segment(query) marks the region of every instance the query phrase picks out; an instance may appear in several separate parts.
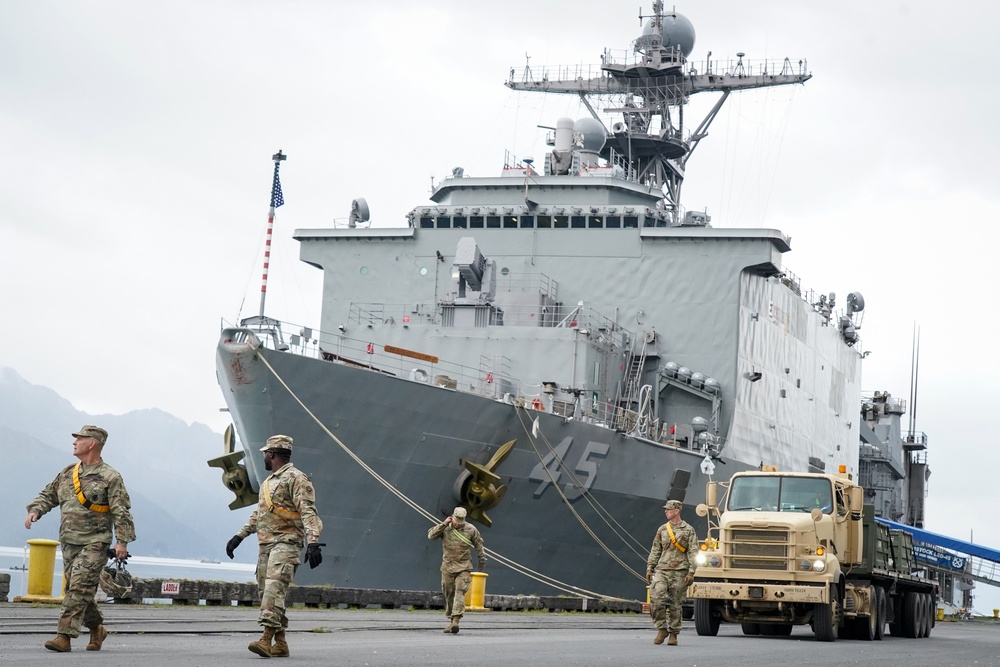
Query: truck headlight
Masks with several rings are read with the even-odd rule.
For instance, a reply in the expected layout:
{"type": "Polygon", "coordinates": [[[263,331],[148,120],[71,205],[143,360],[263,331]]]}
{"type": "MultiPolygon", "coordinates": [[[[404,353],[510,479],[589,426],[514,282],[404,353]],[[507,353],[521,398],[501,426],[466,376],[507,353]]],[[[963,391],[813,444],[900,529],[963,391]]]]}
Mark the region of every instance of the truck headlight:
{"type": "Polygon", "coordinates": [[[817,559],[817,560],[813,562],[812,567],[816,572],[821,572],[825,571],[826,567],[825,561],[821,559],[817,559]]]}
{"type": "Polygon", "coordinates": [[[706,565],[708,561],[707,555],[703,552],[696,553],[696,562],[698,566],[706,565]]]}

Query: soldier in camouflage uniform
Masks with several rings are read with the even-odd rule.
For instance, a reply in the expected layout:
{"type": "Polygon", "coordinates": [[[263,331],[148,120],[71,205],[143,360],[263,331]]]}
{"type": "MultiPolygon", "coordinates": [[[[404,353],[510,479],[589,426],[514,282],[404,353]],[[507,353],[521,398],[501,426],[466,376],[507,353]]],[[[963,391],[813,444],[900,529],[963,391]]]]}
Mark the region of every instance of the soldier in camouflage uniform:
{"type": "Polygon", "coordinates": [[[667,522],[657,530],[647,562],[647,582],[651,583],[650,598],[650,613],[658,631],[653,643],[659,645],[669,636],[668,645],[677,645],[677,636],[681,629],[682,605],[686,597],[687,588],[691,585],[696,567],[695,559],[698,547],[698,542],[695,530],[680,518],[682,502],[670,499],[664,506],[667,522]]]}
{"type": "Polygon", "coordinates": [[[466,508],[458,507],[442,522],[428,530],[428,540],[441,539],[443,550],[441,570],[442,577],[441,582],[446,616],[450,618],[450,624],[443,632],[447,634],[457,634],[459,630],[459,622],[465,610],[465,595],[470,585],[472,568],[471,548],[475,546],[478,562],[478,571],[483,571],[486,561],[484,543],[478,529],[465,521],[467,514],[466,508]]]}
{"type": "Polygon", "coordinates": [[[305,560],[313,569],[322,562],[319,538],[324,526],[315,509],[315,491],[309,477],[290,463],[293,439],[286,435],[276,435],[269,438],[263,448],[265,469],[272,472],[261,485],[259,504],[247,523],[227,544],[226,553],[232,560],[236,547],[251,533],[258,534],[259,552],[256,572],[261,600],[258,622],[264,629],[261,638],[248,646],[249,650],[263,657],[289,657],[289,649],[286,639],[287,618],[285,598],[298,566],[298,559],[304,544],[307,543],[305,560]]]}
{"type": "Polygon", "coordinates": [[[26,528],[52,509],[59,507],[61,516],[59,536],[64,567],[65,592],[56,637],[45,642],[45,648],[59,652],[71,652],[71,638],[78,637],[81,625],[90,628],[90,640],[85,649],[99,651],[108,633],[103,625],[103,617],[94,600],[103,567],[107,564],[113,529],[117,541],[114,547],[115,556],[123,560],[128,556],[127,545],[135,539],[134,523],[130,511],[130,498],[121,476],[115,469],[105,463],[100,455],[109,435],[103,428],[87,425],[74,434],[73,453],[81,462],[63,469],[27,507],[26,528]]]}

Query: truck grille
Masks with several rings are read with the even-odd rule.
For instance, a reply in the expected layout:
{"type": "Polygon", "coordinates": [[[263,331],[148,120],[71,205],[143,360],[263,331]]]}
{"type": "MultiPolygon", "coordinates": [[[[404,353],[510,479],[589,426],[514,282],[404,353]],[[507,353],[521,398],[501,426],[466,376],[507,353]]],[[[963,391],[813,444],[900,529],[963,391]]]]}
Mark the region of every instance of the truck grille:
{"type": "Polygon", "coordinates": [[[791,551],[788,532],[783,530],[738,528],[729,530],[728,549],[727,558],[729,562],[728,567],[732,569],[749,569],[779,571],[785,571],[789,569],[788,561],[791,551]]]}

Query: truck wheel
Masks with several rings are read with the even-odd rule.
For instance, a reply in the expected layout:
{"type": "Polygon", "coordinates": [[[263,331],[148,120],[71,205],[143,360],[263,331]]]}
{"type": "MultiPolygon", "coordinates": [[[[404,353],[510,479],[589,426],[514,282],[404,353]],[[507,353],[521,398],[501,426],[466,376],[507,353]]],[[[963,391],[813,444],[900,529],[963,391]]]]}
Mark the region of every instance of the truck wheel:
{"type": "Polygon", "coordinates": [[[761,635],[761,625],[757,623],[751,622],[741,622],[741,628],[744,635],[751,636],[761,635]]]}
{"type": "Polygon", "coordinates": [[[921,636],[923,638],[929,637],[932,625],[932,619],[934,611],[932,604],[931,595],[924,593],[920,595],[923,601],[924,615],[921,636]]]}
{"type": "Polygon", "coordinates": [[[715,612],[714,606],[711,600],[699,599],[694,600],[694,615],[696,631],[699,636],[717,636],[721,620],[715,612]]]}
{"type": "Polygon", "coordinates": [[[814,605],[813,623],[815,635],[818,641],[831,642],[836,640],[841,616],[839,591],[835,585],[830,589],[830,603],[818,603],[814,605]]]}
{"type": "Polygon", "coordinates": [[[884,636],[886,617],[887,604],[885,590],[881,587],[876,585],[875,589],[876,599],[875,607],[877,614],[877,621],[875,639],[881,641],[884,636]]]}
{"type": "Polygon", "coordinates": [[[924,595],[927,599],[927,607],[929,611],[927,615],[927,634],[923,635],[927,637],[931,637],[931,632],[934,628],[934,622],[937,618],[937,605],[934,601],[934,596],[929,593],[924,593],[924,595]]]}
{"type": "Polygon", "coordinates": [[[919,596],[916,592],[908,591],[904,595],[903,601],[902,618],[902,628],[904,636],[911,638],[916,638],[919,634],[920,612],[919,596]]]}

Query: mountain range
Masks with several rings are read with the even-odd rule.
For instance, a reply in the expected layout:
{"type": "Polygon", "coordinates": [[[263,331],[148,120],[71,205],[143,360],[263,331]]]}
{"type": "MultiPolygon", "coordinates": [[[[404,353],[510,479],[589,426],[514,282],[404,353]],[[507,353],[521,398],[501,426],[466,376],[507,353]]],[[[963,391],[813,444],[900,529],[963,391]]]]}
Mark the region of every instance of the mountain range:
{"type": "MultiPolygon", "coordinates": [[[[221,484],[221,470],[208,467],[205,461],[222,453],[222,435],[199,423],[190,424],[158,409],[137,410],[121,415],[91,415],[75,409],[71,403],[49,388],[31,384],[10,368],[0,368],[0,446],[10,475],[6,484],[7,511],[0,513],[0,546],[19,547],[30,538],[58,539],[59,518],[57,509],[42,517],[29,531],[23,527],[27,504],[66,466],[78,462],[72,454],[72,433],[85,424],[99,425],[110,433],[102,455],[105,461],[121,473],[131,498],[137,538],[128,550],[135,556],[222,560],[226,542],[245,522],[252,508],[230,511],[228,505],[234,496],[221,484]]],[[[239,559],[247,563],[256,550],[249,550],[239,559]]]]}

